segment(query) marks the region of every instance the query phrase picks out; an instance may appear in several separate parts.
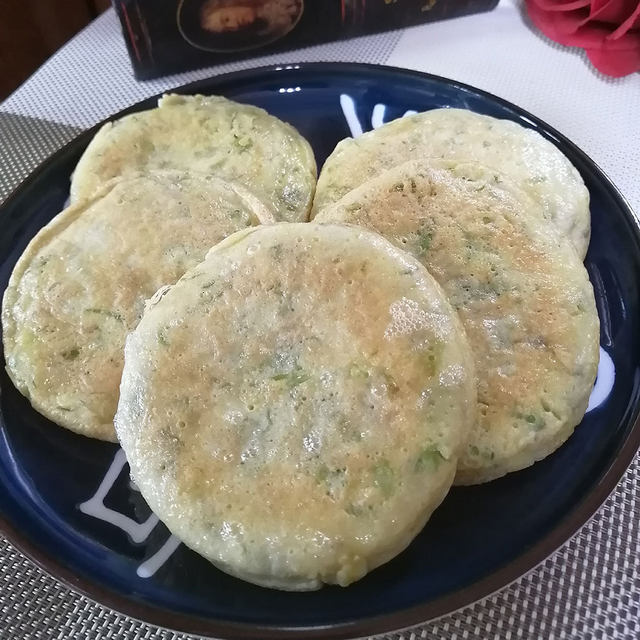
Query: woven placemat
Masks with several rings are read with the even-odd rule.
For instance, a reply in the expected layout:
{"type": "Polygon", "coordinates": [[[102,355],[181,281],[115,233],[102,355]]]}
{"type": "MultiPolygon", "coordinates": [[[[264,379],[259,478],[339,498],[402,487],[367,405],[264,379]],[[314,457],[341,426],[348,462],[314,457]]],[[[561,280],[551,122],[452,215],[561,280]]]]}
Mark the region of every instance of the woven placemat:
{"type": "MultiPolygon", "coordinates": [[[[637,640],[640,636],[640,457],[636,457],[623,479],[603,507],[577,535],[536,569],[493,596],[437,621],[400,633],[381,637],[396,640],[446,638],[451,640],[568,639],[637,640]]],[[[184,640],[195,637],[158,629],[107,609],[72,591],[44,573],[0,536],[0,639],[31,639],[144,640],[154,638],[165,640],[184,640]]],[[[0,113],[0,201],[46,157],[78,133],[78,128],[23,116],[0,113]]]]}

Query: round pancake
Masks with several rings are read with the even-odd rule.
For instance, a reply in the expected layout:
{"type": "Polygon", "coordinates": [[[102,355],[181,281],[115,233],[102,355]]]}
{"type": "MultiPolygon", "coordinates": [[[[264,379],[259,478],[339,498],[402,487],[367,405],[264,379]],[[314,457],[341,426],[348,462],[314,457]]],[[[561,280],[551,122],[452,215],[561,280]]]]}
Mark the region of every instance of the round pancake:
{"type": "Polygon", "coordinates": [[[249,194],[215,178],[175,172],[163,172],[111,181],[93,199],[73,205],[57,216],[34,237],[15,266],[3,300],[2,316],[4,345],[7,370],[14,383],[39,412],[72,431],[104,440],[116,441],[113,419],[117,404],[125,338],[141,317],[146,300],[161,286],[174,282],[188,269],[200,262],[212,245],[237,230],[259,222],[273,222],[272,215],[249,194]]]}
{"type": "Polygon", "coordinates": [[[403,550],[444,497],[454,477],[458,453],[467,436],[475,408],[475,383],[471,353],[458,320],[437,284],[419,262],[378,235],[356,227],[307,224],[282,224],[238,232],[213,249],[205,260],[166,292],[160,292],[127,342],[116,428],[136,483],[149,505],[173,533],[224,571],[257,584],[287,590],[311,590],[325,583],[349,584],[403,550]]]}
{"type": "Polygon", "coordinates": [[[158,108],[132,114],[104,125],[92,140],[78,163],[72,179],[71,190],[72,202],[91,196],[98,187],[111,178],[136,172],[163,169],[189,170],[214,175],[222,179],[238,183],[251,191],[277,214],[277,219],[287,221],[303,221],[307,219],[315,187],[316,169],[314,155],[308,142],[290,125],[254,106],[236,103],[221,97],[166,95],[160,99],[158,108]]]}
{"type": "Polygon", "coordinates": [[[395,120],[356,139],[347,138],[339,143],[324,164],[318,181],[312,216],[330,204],[336,202],[349,191],[390,168],[410,160],[422,160],[433,157],[462,162],[477,162],[497,170],[510,178],[513,183],[542,206],[539,212],[558,229],[561,236],[568,236],[582,259],[586,255],[590,234],[589,194],[579,173],[559,149],[536,132],[511,121],[498,119],[461,109],[436,109],[395,120]]]}
{"type": "Polygon", "coordinates": [[[520,204],[526,196],[513,197],[514,186],[507,187],[506,177],[496,183],[494,171],[475,165],[444,166],[440,169],[421,162],[410,162],[392,169],[358,188],[318,215],[317,222],[349,222],[373,229],[418,258],[442,286],[461,319],[473,351],[478,375],[478,419],[458,468],[455,484],[477,484],[528,466],[550,454],[568,438],[584,414],[596,374],[599,352],[599,324],[591,285],[585,269],[572,247],[520,204]]]}

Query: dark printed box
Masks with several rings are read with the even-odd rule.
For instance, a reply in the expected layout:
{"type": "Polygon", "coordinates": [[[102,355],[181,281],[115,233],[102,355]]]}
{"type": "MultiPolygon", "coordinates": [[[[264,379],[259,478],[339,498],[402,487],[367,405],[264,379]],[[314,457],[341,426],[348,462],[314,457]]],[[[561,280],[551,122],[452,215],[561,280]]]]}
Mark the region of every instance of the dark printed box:
{"type": "Polygon", "coordinates": [[[495,7],[499,0],[113,0],[121,22],[136,78],[147,79],[184,70],[331,41],[489,10],[495,7]]]}

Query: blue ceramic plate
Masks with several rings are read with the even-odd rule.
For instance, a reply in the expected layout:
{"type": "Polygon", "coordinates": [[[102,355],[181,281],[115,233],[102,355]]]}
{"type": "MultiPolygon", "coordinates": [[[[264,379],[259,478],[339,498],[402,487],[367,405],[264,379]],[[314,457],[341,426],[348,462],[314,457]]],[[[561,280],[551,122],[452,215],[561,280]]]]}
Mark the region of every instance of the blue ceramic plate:
{"type": "MultiPolygon", "coordinates": [[[[542,463],[483,486],[453,489],[419,537],[399,557],[348,588],[330,587],[314,593],[285,593],[253,586],[223,574],[170,537],[129,482],[125,459],[117,446],[83,438],[55,426],[36,413],[1,372],[0,479],[0,523],[7,536],[48,571],[93,598],[137,618],[174,629],[233,638],[357,637],[404,627],[452,611],[502,587],[536,565],[572,535],[595,512],[619,480],[640,443],[638,417],[640,314],[637,284],[640,280],[640,234],[631,210],[609,180],[587,156],[549,126],[520,109],[484,92],[441,78],[392,68],[350,64],[306,64],[239,72],[202,81],[176,90],[185,93],[215,93],[260,106],[297,127],[312,143],[319,166],[341,138],[357,134],[408,112],[446,106],[461,107],[517,122],[535,129],[558,146],[580,171],[590,191],[593,232],[587,263],[596,294],[602,329],[602,361],[589,412],[569,442],[542,463]]],[[[3,290],[16,260],[35,233],[61,210],[67,197],[70,174],[96,129],[86,132],[43,164],[0,209],[0,286],[3,290]]],[[[156,99],[145,100],[122,113],[153,107],[156,99]]]]}

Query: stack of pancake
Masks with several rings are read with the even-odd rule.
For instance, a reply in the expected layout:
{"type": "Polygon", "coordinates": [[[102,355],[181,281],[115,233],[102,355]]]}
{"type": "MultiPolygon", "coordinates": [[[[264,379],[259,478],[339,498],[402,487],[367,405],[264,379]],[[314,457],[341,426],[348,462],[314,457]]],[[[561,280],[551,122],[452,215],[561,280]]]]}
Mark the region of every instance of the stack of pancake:
{"type": "Polygon", "coordinates": [[[577,171],[555,146],[530,129],[464,110],[438,109],[397,120],[359,138],[341,141],[326,162],[316,185],[316,165],[309,144],[289,125],[256,108],[217,97],[171,96],[162,98],[157,109],[127,116],[102,128],[79,161],[71,186],[72,204],[36,235],[15,267],[3,300],[2,319],[7,369],[16,386],[44,416],[82,435],[121,442],[135,481],[150,506],[176,536],[226,572],[260,585],[291,590],[315,589],[325,583],[347,585],[401,552],[420,531],[453,484],[483,483],[528,466],[555,451],[583,417],[598,365],[599,327],[593,292],[583,263],[590,234],[589,195],[577,171]]]}

